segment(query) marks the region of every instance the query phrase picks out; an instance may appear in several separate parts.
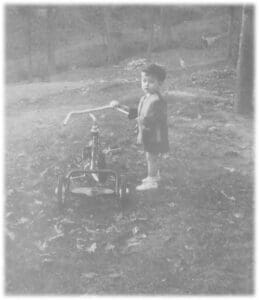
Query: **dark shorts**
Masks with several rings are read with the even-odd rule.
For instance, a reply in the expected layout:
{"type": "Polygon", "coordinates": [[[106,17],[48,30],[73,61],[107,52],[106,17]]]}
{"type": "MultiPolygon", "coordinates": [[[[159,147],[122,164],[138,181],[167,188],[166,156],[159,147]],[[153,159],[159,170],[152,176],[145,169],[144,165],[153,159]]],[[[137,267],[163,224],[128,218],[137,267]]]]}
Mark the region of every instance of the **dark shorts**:
{"type": "Polygon", "coordinates": [[[166,137],[162,138],[160,142],[155,141],[152,132],[148,131],[143,131],[142,140],[144,148],[144,151],[147,152],[154,154],[167,153],[170,151],[168,140],[166,137]]]}
{"type": "Polygon", "coordinates": [[[154,154],[161,154],[168,153],[170,149],[168,148],[170,147],[164,147],[163,145],[157,144],[151,144],[147,145],[143,144],[144,147],[144,151],[147,152],[154,154]]]}

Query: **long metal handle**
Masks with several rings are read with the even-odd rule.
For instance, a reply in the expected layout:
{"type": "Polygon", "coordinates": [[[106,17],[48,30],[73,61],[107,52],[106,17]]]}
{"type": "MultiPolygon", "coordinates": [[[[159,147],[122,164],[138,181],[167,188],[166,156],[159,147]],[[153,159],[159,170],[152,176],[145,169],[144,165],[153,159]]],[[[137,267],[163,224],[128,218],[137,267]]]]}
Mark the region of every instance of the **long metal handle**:
{"type": "Polygon", "coordinates": [[[72,114],[79,114],[88,113],[101,110],[109,108],[113,108],[109,105],[107,105],[105,106],[99,107],[85,110],[77,111],[73,111],[69,112],[67,116],[63,122],[64,125],[66,125],[72,114]]]}
{"type": "Polygon", "coordinates": [[[128,113],[127,111],[123,109],[118,107],[119,108],[115,108],[116,110],[121,112],[127,115],[129,115],[129,111],[128,113]]]}
{"type": "Polygon", "coordinates": [[[78,111],[73,111],[69,112],[67,116],[63,122],[63,123],[65,126],[68,122],[70,118],[73,114],[77,114],[90,113],[96,111],[98,111],[110,108],[111,110],[111,108],[121,112],[127,115],[130,114],[127,111],[119,107],[115,107],[115,108],[110,105],[105,105],[107,106],[103,106],[95,108],[89,109],[78,111]]]}

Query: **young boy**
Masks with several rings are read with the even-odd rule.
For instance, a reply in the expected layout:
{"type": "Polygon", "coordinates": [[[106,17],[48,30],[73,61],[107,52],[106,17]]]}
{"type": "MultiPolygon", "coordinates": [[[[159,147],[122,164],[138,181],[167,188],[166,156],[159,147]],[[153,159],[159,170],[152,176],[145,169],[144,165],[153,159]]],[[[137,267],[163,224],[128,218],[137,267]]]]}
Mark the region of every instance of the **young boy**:
{"type": "MultiPolygon", "coordinates": [[[[141,75],[141,85],[144,95],[139,102],[138,109],[128,108],[129,114],[129,119],[133,119],[137,118],[138,124],[138,129],[137,144],[143,144],[147,163],[147,177],[142,180],[142,184],[136,187],[137,191],[142,191],[152,189],[156,189],[158,186],[158,182],[160,179],[159,169],[160,165],[160,155],[169,151],[167,115],[167,105],[160,93],[160,89],[166,77],[166,72],[160,65],[152,64],[142,70],[141,75]]],[[[114,106],[116,106],[115,102],[114,106]]]]}

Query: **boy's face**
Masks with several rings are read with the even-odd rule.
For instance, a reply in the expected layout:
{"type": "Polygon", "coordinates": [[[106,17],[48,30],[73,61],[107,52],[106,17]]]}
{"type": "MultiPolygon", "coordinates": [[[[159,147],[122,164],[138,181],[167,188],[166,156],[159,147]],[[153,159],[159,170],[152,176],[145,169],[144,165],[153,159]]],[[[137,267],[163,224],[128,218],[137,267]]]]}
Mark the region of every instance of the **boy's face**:
{"type": "Polygon", "coordinates": [[[159,91],[162,83],[156,78],[155,77],[151,75],[147,75],[146,73],[142,72],[141,75],[141,84],[142,90],[143,90],[145,94],[152,94],[159,91]]]}

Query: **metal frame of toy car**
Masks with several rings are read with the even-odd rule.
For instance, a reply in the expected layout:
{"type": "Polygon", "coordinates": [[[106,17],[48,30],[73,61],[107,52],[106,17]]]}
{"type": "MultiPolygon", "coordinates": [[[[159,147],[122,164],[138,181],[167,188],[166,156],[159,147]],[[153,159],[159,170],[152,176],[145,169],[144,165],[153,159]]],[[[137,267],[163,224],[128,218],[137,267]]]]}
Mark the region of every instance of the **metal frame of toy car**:
{"type": "MultiPolygon", "coordinates": [[[[63,120],[63,125],[66,125],[72,115],[88,113],[92,119],[93,123],[91,129],[91,158],[90,163],[86,164],[82,170],[78,169],[72,170],[65,176],[59,176],[58,181],[57,195],[59,204],[61,208],[64,208],[66,203],[70,198],[70,194],[73,194],[73,192],[70,188],[70,180],[78,178],[86,178],[88,174],[93,177],[95,181],[101,183],[99,179],[101,174],[105,174],[114,177],[115,181],[114,191],[114,195],[118,197],[122,203],[127,193],[125,176],[121,175],[115,170],[103,168],[98,168],[98,162],[101,154],[103,154],[100,148],[99,128],[96,117],[91,113],[94,112],[112,108],[115,109],[111,105],[107,105],[99,107],[85,110],[77,111],[72,111],[68,113],[64,121],[63,120]]],[[[128,115],[128,113],[126,110],[116,106],[116,110],[128,115]]],[[[101,192],[96,194],[101,195],[101,192]]]]}

